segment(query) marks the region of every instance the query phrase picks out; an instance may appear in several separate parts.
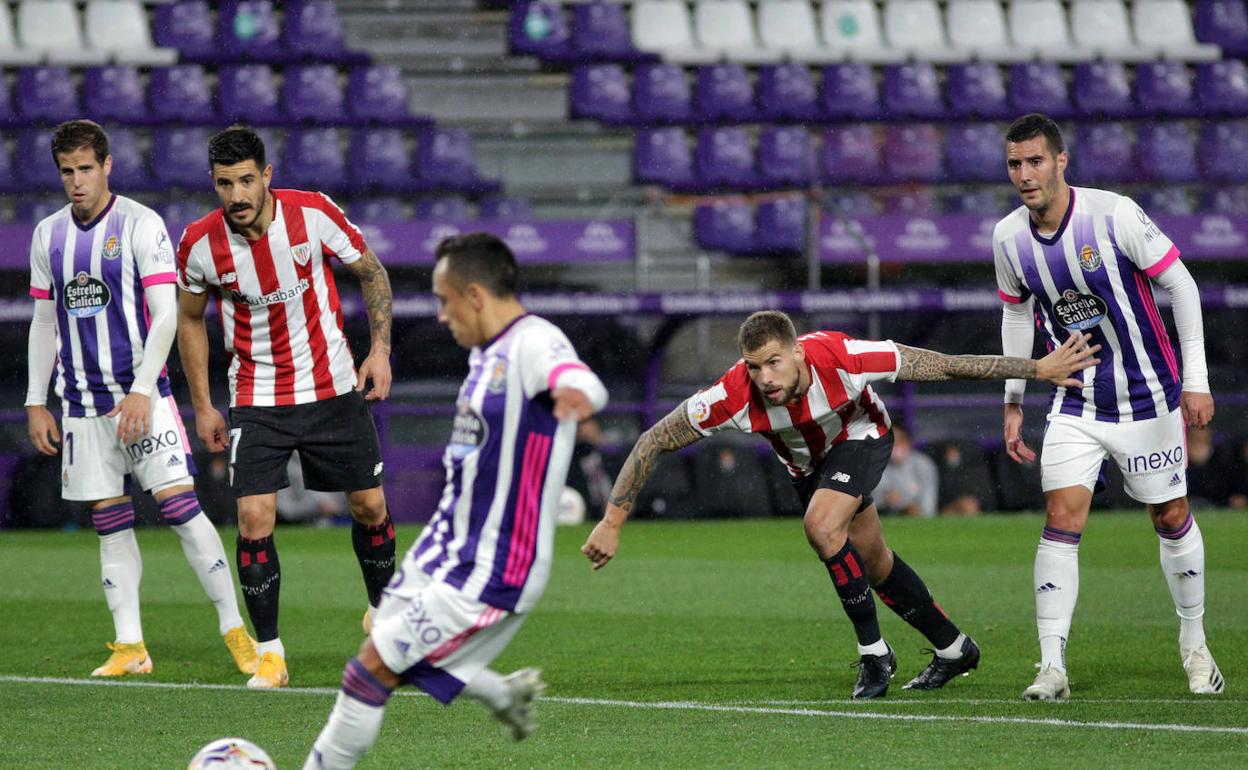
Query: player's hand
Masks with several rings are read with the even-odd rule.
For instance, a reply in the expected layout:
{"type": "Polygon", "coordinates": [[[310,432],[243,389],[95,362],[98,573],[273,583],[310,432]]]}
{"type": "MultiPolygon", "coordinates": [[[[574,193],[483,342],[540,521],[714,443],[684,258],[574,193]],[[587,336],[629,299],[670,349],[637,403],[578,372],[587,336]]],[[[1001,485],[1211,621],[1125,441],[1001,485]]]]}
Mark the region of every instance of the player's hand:
{"type": "Polygon", "coordinates": [[[356,390],[363,391],[371,378],[373,387],[365,393],[365,400],[383,400],[387,398],[392,384],[392,377],[388,353],[373,350],[358,369],[358,374],[356,390]]]}
{"type": "Polygon", "coordinates": [[[571,418],[579,422],[591,416],[593,412],[592,402],[582,391],[569,387],[557,387],[552,393],[552,398],[554,402],[554,416],[560,421],[571,418]]]}
{"type": "Polygon", "coordinates": [[[197,434],[206,447],[212,452],[223,452],[229,447],[229,435],[228,426],[222,414],[213,407],[196,411],[196,426],[197,434]]]}
{"type": "Polygon", "coordinates": [[[1181,395],[1181,412],[1186,425],[1190,427],[1204,427],[1210,423],[1214,415],[1214,402],[1210,393],[1183,391],[1181,395]]]}
{"type": "Polygon", "coordinates": [[[1083,382],[1070,376],[1074,372],[1082,370],[1100,363],[1094,356],[1101,348],[1100,344],[1089,347],[1087,343],[1092,339],[1091,335],[1073,332],[1061,346],[1055,349],[1036,363],[1036,379],[1049,381],[1058,386],[1077,388],[1083,388],[1083,382]]]}
{"type": "Polygon", "coordinates": [[[616,519],[611,514],[612,505],[608,505],[607,515],[595,527],[580,550],[593,564],[593,569],[598,570],[605,566],[614,556],[618,549],[620,529],[620,525],[611,522],[616,519]]]}
{"type": "Polygon", "coordinates": [[[1023,412],[1020,404],[1006,404],[1004,416],[1004,436],[1007,455],[1017,463],[1027,463],[1035,461],[1037,455],[1024,442],[1021,436],[1023,421],[1023,412]]]}
{"type": "Polygon", "coordinates": [[[27,406],[28,424],[28,435],[35,448],[42,454],[52,456],[57,454],[61,439],[55,418],[44,405],[27,406]]]}
{"type": "Polygon", "coordinates": [[[131,391],[106,415],[110,417],[118,417],[118,422],[116,434],[118,439],[127,444],[132,443],[148,434],[150,428],[151,400],[149,396],[131,391]]]}

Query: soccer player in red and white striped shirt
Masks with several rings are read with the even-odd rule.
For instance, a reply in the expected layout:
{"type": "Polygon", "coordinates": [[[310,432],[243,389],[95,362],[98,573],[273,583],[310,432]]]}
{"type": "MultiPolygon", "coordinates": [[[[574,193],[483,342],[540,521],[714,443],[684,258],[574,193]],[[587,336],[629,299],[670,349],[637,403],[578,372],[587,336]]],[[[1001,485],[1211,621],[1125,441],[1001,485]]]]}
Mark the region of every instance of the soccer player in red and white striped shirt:
{"type": "Polygon", "coordinates": [[[888,412],[869,384],[874,381],[1026,378],[1068,384],[1071,373],[1097,363],[1093,356],[1100,346],[1086,347],[1087,338],[1077,334],[1042,360],[997,356],[953,356],[885,341],[858,340],[836,331],[820,331],[798,337],[789,316],[775,310],[751,314],[738,331],[738,347],[743,357],[712,386],[688,399],[639,438],[616,481],[604,516],[581,550],[598,569],[607,564],[618,550],[619,532],[660,455],[692,444],[715,431],[733,430],[764,435],[787,467],[806,510],[804,524],[809,543],[826,566],[847,615],[855,627],[861,664],[852,697],[862,699],[883,696],[896,669],[896,655],[881,636],[871,589],[893,610],[927,637],[936,652],[931,663],[905,687],[932,690],[977,667],[980,652],[973,639],[961,633],[934,601],[920,577],[885,544],[877,510],[870,496],[890,458],[893,439],[888,412]]]}
{"type": "Polygon", "coordinates": [[[376,607],[394,569],[394,532],[381,486],[382,463],[378,436],[366,402],[386,398],[392,381],[389,361],[392,297],[387,273],[358,230],[329,198],[321,193],[270,189],[272,167],[266,163],[264,143],[252,129],[233,127],[212,137],[208,150],[212,179],[222,207],[186,227],[177,254],[177,276],[180,287],[178,339],[181,358],[190,387],[198,435],[213,452],[229,449],[231,485],[238,499],[239,533],[237,559],[240,581],[259,644],[260,665],[248,685],[254,688],[281,687],[288,682],[284,648],[278,634],[279,563],[273,539],[277,491],[289,485],[286,470],[292,451],[298,451],[308,489],[346,492],[353,519],[352,541],[362,570],[370,607],[376,607]],[[371,350],[357,372],[343,329],[343,316],[330,261],[334,257],[360,280],[371,332],[371,350]],[[226,348],[230,353],[230,426],[212,404],[208,376],[208,346],[204,317],[209,295],[218,299],[226,348]]]}

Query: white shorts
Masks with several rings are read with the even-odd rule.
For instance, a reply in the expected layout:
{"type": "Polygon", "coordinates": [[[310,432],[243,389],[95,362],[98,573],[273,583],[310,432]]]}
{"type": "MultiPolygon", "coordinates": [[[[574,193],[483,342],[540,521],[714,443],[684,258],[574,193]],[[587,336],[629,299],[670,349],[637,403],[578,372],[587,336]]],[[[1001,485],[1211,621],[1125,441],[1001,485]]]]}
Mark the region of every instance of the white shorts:
{"type": "Polygon", "coordinates": [[[173,397],[157,397],[152,398],[151,428],[149,433],[134,443],[125,444],[117,437],[118,417],[63,417],[62,471],[62,498],[75,501],[96,501],[128,495],[127,474],[142,490],[151,490],[194,474],[190,443],[173,397]]]}
{"type": "Polygon", "coordinates": [[[416,686],[443,703],[450,703],[461,690],[499,655],[520,629],[526,616],[490,606],[467,596],[451,585],[431,579],[426,573],[408,563],[392,579],[374,616],[370,638],[386,666],[401,677],[404,683],[416,686]]]}
{"type": "Polygon", "coordinates": [[[1094,490],[1102,461],[1112,458],[1121,470],[1127,495],[1140,502],[1155,504],[1186,496],[1186,436],[1181,411],[1177,410],[1162,416],[1142,421],[1116,423],[1102,422],[1060,414],[1051,417],[1045,432],[1041,456],[1042,489],[1046,492],[1066,487],[1081,486],[1094,490]]]}

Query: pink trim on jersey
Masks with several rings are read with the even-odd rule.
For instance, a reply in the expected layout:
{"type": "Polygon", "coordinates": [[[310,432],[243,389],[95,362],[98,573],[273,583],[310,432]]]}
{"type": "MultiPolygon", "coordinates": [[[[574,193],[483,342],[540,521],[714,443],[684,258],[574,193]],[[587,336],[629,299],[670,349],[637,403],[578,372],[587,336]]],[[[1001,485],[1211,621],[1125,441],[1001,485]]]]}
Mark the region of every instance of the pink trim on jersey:
{"type": "Polygon", "coordinates": [[[1137,287],[1152,329],[1157,338],[1161,343],[1163,357],[1175,381],[1180,383],[1180,376],[1172,345],[1155,303],[1150,284],[1143,274],[1137,272],[1135,276],[1137,287]]]}
{"type": "Polygon", "coordinates": [[[540,514],[543,478],[553,441],[552,437],[534,433],[529,435],[525,448],[516,509],[503,579],[504,585],[519,586],[524,584],[533,561],[540,514]]]}
{"type": "Polygon", "coordinates": [[[1180,255],[1180,251],[1177,246],[1172,245],[1163,258],[1153,265],[1144,271],[1149,277],[1156,277],[1165,271],[1180,255]]]}
{"type": "Polygon", "coordinates": [[[153,285],[158,285],[176,283],[177,279],[176,273],[171,272],[159,273],[149,275],[141,279],[142,288],[146,288],[153,285]]]}
{"type": "Polygon", "coordinates": [[[184,454],[189,455],[191,448],[191,444],[175,399],[172,395],[164,397],[170,408],[183,444],[184,454]]]}
{"type": "Polygon", "coordinates": [[[470,628],[466,629],[445,642],[429,654],[424,660],[430,664],[435,665],[451,655],[471,637],[481,630],[497,622],[503,615],[504,611],[494,607],[487,607],[470,628]]]}
{"type": "Polygon", "coordinates": [[[553,368],[548,378],[548,390],[554,390],[558,378],[564,371],[577,369],[588,370],[587,366],[580,362],[566,362],[558,365],[553,368]]]}
{"type": "Polygon", "coordinates": [[[1001,300],[1010,304],[1021,304],[1022,298],[1008,294],[998,288],[998,294],[1001,300]]]}
{"type": "Polygon", "coordinates": [[[51,299],[51,294],[50,289],[44,289],[31,286],[29,290],[29,295],[36,299],[46,300],[51,299]]]}

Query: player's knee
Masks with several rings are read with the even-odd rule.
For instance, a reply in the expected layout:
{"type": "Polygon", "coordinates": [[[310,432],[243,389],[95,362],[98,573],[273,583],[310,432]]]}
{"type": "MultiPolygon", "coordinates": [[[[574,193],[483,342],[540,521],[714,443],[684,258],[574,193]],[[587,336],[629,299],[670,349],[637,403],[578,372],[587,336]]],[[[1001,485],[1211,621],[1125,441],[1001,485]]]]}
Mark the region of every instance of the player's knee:
{"type": "Polygon", "coordinates": [[[807,539],[811,547],[822,558],[826,558],[837,552],[843,548],[848,539],[847,528],[835,526],[833,518],[815,511],[808,511],[804,519],[804,526],[807,539]]]}
{"type": "Polygon", "coordinates": [[[362,523],[373,525],[382,522],[385,518],[387,510],[384,494],[380,487],[351,493],[348,498],[353,518],[362,523]]]}
{"type": "Polygon", "coordinates": [[[240,501],[238,508],[238,523],[241,535],[250,539],[265,537],[271,533],[274,527],[276,511],[262,504],[245,504],[240,501]]]}
{"type": "Polygon", "coordinates": [[[1155,528],[1166,530],[1176,530],[1183,526],[1189,514],[1189,506],[1185,497],[1158,504],[1150,504],[1148,508],[1155,528]]]}

